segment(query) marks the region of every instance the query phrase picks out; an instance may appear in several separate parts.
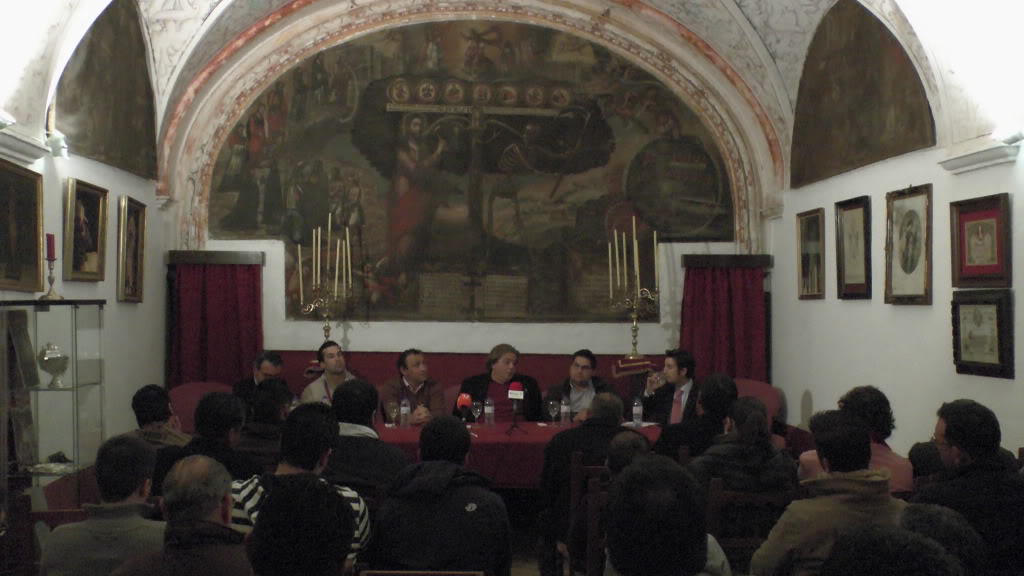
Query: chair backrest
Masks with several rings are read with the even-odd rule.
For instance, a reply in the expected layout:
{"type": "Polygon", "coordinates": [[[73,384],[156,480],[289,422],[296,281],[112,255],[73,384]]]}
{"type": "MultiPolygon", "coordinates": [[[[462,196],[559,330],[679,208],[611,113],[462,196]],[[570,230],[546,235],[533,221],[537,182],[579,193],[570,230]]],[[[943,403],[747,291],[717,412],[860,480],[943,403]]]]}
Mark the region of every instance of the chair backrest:
{"type": "Polygon", "coordinates": [[[77,472],[63,476],[43,487],[43,494],[49,510],[79,509],[85,504],[98,504],[101,500],[95,470],[95,465],[90,465],[77,472]]]}
{"type": "Polygon", "coordinates": [[[575,451],[571,454],[570,467],[570,487],[569,491],[570,499],[570,518],[574,518],[576,509],[591,479],[598,479],[605,483],[611,475],[607,467],[603,465],[597,466],[589,466],[584,464],[584,459],[582,451],[575,451]]]}
{"type": "Polygon", "coordinates": [[[790,455],[796,460],[804,451],[813,450],[816,448],[813,435],[807,430],[787,424],[786,429],[785,446],[790,455]]]}
{"type": "Polygon", "coordinates": [[[781,406],[781,391],[768,383],[744,378],[734,379],[739,397],[753,396],[761,400],[765,405],[768,417],[770,422],[777,417],[781,406]]]}
{"type": "Polygon", "coordinates": [[[749,568],[750,557],[764,541],[790,502],[800,497],[796,490],[752,493],[727,490],[721,478],[712,478],[708,492],[706,519],[708,533],[714,536],[725,552],[734,571],[745,574],[749,568]]]}
{"type": "Polygon", "coordinates": [[[444,397],[446,412],[454,410],[455,406],[461,387],[458,385],[452,385],[444,388],[444,397]]]}
{"type": "Polygon", "coordinates": [[[587,535],[586,576],[601,576],[604,572],[604,567],[606,544],[606,534],[604,522],[604,516],[607,505],[608,497],[607,485],[599,478],[595,477],[588,480],[587,503],[587,535]]]}
{"type": "Polygon", "coordinates": [[[195,410],[201,398],[211,392],[232,392],[231,386],[215,382],[189,382],[170,389],[169,393],[171,405],[180,422],[182,431],[188,434],[195,433],[194,420],[195,410]]]}

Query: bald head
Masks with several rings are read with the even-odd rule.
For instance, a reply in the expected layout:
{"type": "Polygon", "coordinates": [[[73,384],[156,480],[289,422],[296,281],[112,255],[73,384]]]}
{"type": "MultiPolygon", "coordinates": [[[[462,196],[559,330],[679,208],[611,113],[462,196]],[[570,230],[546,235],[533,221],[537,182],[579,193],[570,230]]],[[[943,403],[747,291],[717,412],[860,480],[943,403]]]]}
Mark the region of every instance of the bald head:
{"type": "Polygon", "coordinates": [[[194,455],[178,460],[166,477],[163,484],[163,505],[164,515],[168,522],[196,521],[203,520],[226,524],[230,522],[231,499],[231,476],[222,464],[206,456],[194,455]]]}

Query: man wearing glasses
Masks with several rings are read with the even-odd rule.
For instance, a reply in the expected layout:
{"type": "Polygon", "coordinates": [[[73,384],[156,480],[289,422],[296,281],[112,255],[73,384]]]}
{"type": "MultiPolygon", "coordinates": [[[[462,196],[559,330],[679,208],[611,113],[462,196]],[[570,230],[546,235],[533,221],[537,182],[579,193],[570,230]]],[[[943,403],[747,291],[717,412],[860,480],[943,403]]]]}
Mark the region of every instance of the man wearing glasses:
{"type": "MultiPolygon", "coordinates": [[[[614,393],[610,385],[594,375],[596,368],[596,356],[588,349],[582,349],[574,353],[569,368],[569,377],[560,385],[554,385],[549,387],[545,403],[552,401],[561,402],[563,398],[568,397],[570,401],[572,419],[577,422],[585,420],[594,397],[598,394],[606,392],[614,393]]],[[[558,415],[552,418],[557,419],[558,415]]]]}

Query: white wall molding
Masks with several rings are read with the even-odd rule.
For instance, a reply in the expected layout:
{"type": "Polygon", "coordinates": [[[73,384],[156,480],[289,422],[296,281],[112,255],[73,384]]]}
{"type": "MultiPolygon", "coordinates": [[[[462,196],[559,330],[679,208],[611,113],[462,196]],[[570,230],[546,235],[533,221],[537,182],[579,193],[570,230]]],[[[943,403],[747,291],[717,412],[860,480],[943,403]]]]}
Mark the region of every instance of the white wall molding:
{"type": "Polygon", "coordinates": [[[1016,161],[1020,148],[1020,144],[1007,144],[989,139],[980,147],[976,144],[953,151],[949,157],[937,163],[952,174],[959,174],[1005,163],[1012,163],[1016,161]]]}

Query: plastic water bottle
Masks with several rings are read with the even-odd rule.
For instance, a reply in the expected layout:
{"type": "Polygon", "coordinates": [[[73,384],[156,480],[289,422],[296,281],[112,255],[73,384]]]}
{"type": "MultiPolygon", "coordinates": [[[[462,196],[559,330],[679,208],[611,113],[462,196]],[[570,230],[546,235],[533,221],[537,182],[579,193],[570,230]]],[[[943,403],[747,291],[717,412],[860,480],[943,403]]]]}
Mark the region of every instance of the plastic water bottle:
{"type": "Polygon", "coordinates": [[[410,424],[411,406],[408,398],[402,398],[400,405],[400,428],[408,428],[410,424]]]}
{"type": "Polygon", "coordinates": [[[560,423],[562,427],[568,426],[571,420],[571,405],[569,397],[562,397],[560,405],[560,423]]]}
{"type": "Polygon", "coordinates": [[[495,409],[493,400],[489,397],[486,397],[484,404],[484,409],[485,425],[494,425],[495,421],[495,409]]]}
{"type": "Polygon", "coordinates": [[[643,410],[643,406],[640,397],[636,397],[633,403],[632,407],[633,425],[638,428],[642,426],[643,410]]]}

